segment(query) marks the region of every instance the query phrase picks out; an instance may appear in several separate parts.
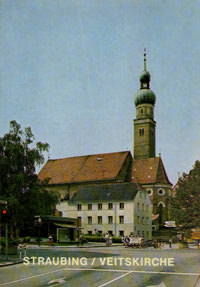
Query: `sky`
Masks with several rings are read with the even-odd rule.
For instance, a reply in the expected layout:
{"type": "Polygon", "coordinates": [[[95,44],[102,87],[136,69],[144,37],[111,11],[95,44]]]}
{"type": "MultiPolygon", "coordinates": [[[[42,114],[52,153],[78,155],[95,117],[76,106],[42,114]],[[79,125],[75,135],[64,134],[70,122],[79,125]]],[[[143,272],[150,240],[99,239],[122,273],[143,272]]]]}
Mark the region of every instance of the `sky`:
{"type": "Polygon", "coordinates": [[[51,159],[130,150],[133,154],[133,120],[135,116],[134,95],[140,88],[139,76],[144,67],[143,59],[144,47],[147,53],[147,69],[151,75],[151,88],[156,95],[156,101],[154,118],[156,122],[156,156],[160,153],[170,181],[175,184],[179,175],[190,170],[196,160],[200,160],[200,48],[200,1],[196,0],[56,0],[0,0],[0,138],[9,131],[10,120],[15,120],[24,128],[30,126],[35,137],[35,141],[49,142],[51,159]]]}

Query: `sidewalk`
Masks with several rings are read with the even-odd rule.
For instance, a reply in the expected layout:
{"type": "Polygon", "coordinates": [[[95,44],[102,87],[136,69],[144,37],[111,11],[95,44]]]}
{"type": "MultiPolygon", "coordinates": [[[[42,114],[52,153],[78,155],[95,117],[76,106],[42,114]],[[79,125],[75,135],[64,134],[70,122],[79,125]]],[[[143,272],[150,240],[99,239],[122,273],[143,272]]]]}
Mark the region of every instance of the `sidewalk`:
{"type": "Polygon", "coordinates": [[[6,258],[5,256],[1,255],[0,256],[0,267],[13,265],[18,264],[23,262],[23,260],[19,258],[19,255],[11,255],[6,258]]]}

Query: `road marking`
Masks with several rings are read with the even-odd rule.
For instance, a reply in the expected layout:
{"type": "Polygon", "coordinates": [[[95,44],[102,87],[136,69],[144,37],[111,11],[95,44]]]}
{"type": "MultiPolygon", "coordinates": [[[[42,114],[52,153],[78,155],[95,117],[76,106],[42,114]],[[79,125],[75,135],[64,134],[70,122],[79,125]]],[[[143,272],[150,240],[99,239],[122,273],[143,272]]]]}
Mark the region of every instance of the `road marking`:
{"type": "Polygon", "coordinates": [[[62,278],[58,279],[52,280],[48,282],[48,285],[54,283],[59,283],[55,285],[54,286],[67,282],[63,279],[65,278],[62,278]]]}
{"type": "Polygon", "coordinates": [[[39,277],[50,274],[63,271],[66,269],[59,269],[61,270],[57,270],[49,272],[43,273],[36,275],[35,275],[21,279],[20,279],[13,281],[1,284],[0,285],[1,286],[5,286],[20,282],[31,279],[38,277],[39,277]]]}
{"type": "Polygon", "coordinates": [[[119,279],[128,275],[133,272],[129,272],[127,273],[126,273],[118,277],[103,284],[98,286],[99,287],[103,287],[117,280],[119,280],[119,279]]]}
{"type": "Polygon", "coordinates": [[[165,282],[162,282],[158,285],[152,285],[150,286],[150,285],[146,287],[167,287],[164,283],[165,282]]]}
{"type": "Polygon", "coordinates": [[[128,273],[132,273],[155,274],[161,274],[165,275],[165,274],[170,275],[174,275],[193,276],[200,276],[200,273],[178,273],[174,272],[156,271],[144,271],[126,270],[104,269],[97,269],[91,268],[87,269],[79,268],[66,268],[62,269],[49,272],[39,274],[24,278],[9,282],[0,284],[0,286],[5,286],[20,282],[35,278],[43,276],[54,273],[56,273],[64,271],[86,271],[111,272],[118,272],[127,273],[123,276],[130,274],[128,273]]]}

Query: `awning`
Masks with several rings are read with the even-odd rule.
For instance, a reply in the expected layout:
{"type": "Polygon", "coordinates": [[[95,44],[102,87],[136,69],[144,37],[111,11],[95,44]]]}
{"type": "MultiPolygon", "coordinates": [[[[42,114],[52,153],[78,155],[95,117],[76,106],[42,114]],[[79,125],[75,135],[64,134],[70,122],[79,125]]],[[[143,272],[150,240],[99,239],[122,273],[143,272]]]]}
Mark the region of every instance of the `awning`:
{"type": "Polygon", "coordinates": [[[71,228],[75,229],[78,227],[76,226],[62,223],[58,223],[54,222],[53,224],[57,226],[71,228]]]}

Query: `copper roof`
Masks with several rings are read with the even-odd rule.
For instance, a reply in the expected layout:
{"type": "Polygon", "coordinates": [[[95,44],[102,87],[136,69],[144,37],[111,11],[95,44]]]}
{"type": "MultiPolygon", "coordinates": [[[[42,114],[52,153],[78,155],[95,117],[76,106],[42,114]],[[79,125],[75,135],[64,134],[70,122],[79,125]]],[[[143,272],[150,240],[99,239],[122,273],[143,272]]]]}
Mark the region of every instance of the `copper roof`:
{"type": "Polygon", "coordinates": [[[133,160],[132,171],[132,182],[138,182],[141,184],[149,184],[162,183],[171,184],[167,176],[162,160],[159,156],[155,158],[150,158],[138,160],[133,160]]]}
{"type": "Polygon", "coordinates": [[[44,166],[39,173],[38,177],[42,181],[48,178],[50,179],[48,184],[60,184],[69,183],[92,182],[106,180],[112,180],[117,178],[117,176],[121,170],[125,161],[130,153],[129,151],[123,151],[125,152],[120,152],[101,154],[82,156],[72,157],[52,160],[48,160],[44,166]]]}

